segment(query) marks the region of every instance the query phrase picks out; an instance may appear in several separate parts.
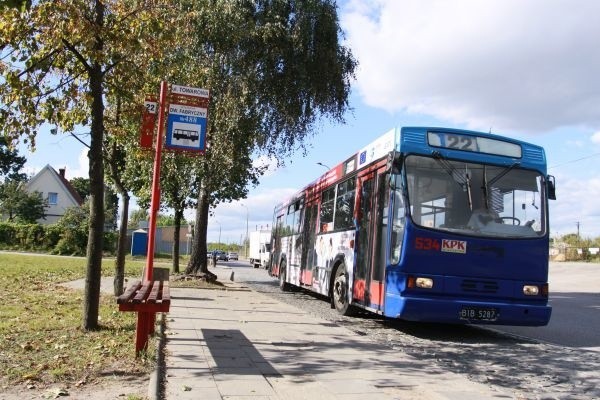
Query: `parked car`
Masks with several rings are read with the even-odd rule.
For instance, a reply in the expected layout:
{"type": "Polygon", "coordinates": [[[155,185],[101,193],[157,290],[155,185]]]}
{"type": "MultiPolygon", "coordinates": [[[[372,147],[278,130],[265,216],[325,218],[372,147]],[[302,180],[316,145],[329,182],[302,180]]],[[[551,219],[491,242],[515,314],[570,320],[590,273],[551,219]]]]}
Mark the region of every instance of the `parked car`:
{"type": "Polygon", "coordinates": [[[227,255],[228,259],[231,260],[238,260],[238,253],[236,252],[229,252],[227,255]]]}

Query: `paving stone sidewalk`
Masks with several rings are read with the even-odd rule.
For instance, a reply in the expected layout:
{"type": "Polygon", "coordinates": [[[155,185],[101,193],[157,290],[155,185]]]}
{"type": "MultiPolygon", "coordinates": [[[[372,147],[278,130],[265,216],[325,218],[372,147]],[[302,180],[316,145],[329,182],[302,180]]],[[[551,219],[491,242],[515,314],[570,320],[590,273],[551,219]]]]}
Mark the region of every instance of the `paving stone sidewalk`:
{"type": "MultiPolygon", "coordinates": [[[[471,382],[464,376],[447,371],[397,351],[382,346],[348,329],[307,314],[301,310],[273,299],[236,283],[230,283],[227,290],[171,289],[172,300],[170,312],[167,316],[167,326],[165,396],[167,400],[180,399],[225,400],[300,399],[320,400],[335,399],[351,400],[358,399],[380,400],[397,399],[442,400],[509,399],[513,396],[490,386],[471,382]]],[[[215,268],[221,282],[228,282],[230,270],[225,268],[215,268]]]]}

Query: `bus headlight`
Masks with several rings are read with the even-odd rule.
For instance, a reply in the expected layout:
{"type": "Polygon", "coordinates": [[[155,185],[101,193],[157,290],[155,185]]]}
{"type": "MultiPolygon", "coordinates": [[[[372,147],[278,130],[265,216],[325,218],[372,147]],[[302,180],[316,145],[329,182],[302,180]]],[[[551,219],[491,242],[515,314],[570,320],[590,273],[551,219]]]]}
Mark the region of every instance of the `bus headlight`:
{"type": "Polygon", "coordinates": [[[536,285],[524,285],[523,288],[523,294],[527,296],[537,296],[539,293],[539,287],[536,285]]]}
{"type": "Polygon", "coordinates": [[[417,277],[415,281],[415,283],[416,287],[425,289],[429,289],[433,288],[433,279],[429,278],[421,277],[417,277]]]}

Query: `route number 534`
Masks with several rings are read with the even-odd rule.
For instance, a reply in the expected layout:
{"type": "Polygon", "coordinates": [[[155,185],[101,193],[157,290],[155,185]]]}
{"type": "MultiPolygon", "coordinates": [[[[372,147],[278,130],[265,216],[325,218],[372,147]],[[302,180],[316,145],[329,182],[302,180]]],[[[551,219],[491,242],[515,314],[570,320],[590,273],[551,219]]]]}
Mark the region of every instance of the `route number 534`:
{"type": "Polygon", "coordinates": [[[415,240],[415,249],[420,250],[430,251],[434,250],[436,251],[440,251],[440,242],[436,239],[417,237],[415,240]]]}

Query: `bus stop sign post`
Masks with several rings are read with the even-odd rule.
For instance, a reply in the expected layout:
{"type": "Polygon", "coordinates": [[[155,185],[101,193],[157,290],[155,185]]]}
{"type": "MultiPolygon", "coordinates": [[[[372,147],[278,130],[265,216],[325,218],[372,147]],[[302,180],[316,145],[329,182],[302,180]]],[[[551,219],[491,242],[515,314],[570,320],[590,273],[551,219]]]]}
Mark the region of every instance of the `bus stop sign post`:
{"type": "MultiPolygon", "coordinates": [[[[160,96],[158,104],[158,132],[156,140],[156,144],[153,175],[151,202],[149,221],[148,243],[147,250],[147,261],[144,276],[144,281],[153,281],[153,265],[155,242],[156,220],[158,210],[160,206],[160,172],[162,148],[162,141],[164,129],[165,110],[168,86],[167,82],[162,81],[160,88],[160,96]]],[[[154,332],[155,318],[156,315],[154,311],[138,311],[137,315],[136,334],[136,341],[135,345],[137,354],[147,347],[148,336],[154,332]]]]}
{"type": "Polygon", "coordinates": [[[159,104],[158,123],[158,132],[156,142],[155,157],[154,162],[152,188],[149,222],[149,227],[147,253],[147,260],[145,272],[145,281],[153,281],[153,260],[154,256],[156,219],[160,203],[160,174],[162,147],[162,143],[164,131],[164,125],[166,102],[168,88],[167,82],[162,81],[161,84],[159,104]]]}
{"type": "MultiPolygon", "coordinates": [[[[176,116],[170,117],[168,141],[179,140],[182,150],[204,153],[206,140],[207,112],[209,97],[209,91],[204,89],[173,85],[172,90],[172,98],[178,107],[175,111],[176,116]],[[175,138],[175,133],[183,136],[175,138]],[[194,143],[197,139],[198,143],[194,143]]],[[[147,99],[145,106],[145,114],[152,114],[152,107],[158,107],[158,131],[156,142],[150,211],[146,267],[144,273],[144,282],[153,281],[153,265],[155,245],[156,225],[156,220],[160,204],[160,170],[163,145],[163,139],[165,128],[165,111],[169,105],[167,101],[168,85],[167,81],[161,81],[160,96],[157,106],[151,99],[147,99]]],[[[148,337],[154,332],[155,318],[156,311],[138,311],[136,330],[136,355],[147,347],[148,337]]],[[[150,125],[150,116],[146,116],[148,120],[144,120],[146,126],[142,127],[142,135],[149,135],[150,125]]]]}

